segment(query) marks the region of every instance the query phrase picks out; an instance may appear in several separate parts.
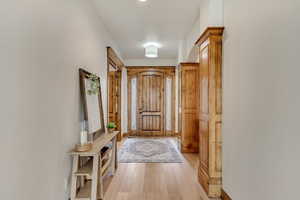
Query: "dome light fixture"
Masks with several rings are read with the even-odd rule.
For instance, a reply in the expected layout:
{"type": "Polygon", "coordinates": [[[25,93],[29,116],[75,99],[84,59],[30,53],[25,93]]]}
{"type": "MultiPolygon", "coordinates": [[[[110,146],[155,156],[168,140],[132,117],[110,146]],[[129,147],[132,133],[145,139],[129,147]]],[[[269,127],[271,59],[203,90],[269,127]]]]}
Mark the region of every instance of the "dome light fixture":
{"type": "Polygon", "coordinates": [[[146,0],[136,0],[136,2],[137,6],[141,7],[148,6],[150,3],[150,1],[146,0]]]}
{"type": "Polygon", "coordinates": [[[150,42],[152,43],[147,43],[144,45],[145,51],[145,56],[149,58],[157,58],[158,56],[158,47],[159,49],[161,45],[160,45],[156,43],[150,42]]]}

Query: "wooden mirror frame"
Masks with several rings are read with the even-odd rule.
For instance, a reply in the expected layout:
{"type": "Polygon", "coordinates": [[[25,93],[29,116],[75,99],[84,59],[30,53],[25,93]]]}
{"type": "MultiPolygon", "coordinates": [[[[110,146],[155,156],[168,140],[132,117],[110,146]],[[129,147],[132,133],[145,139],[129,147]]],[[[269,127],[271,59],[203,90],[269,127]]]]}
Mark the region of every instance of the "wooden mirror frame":
{"type": "MultiPolygon", "coordinates": [[[[86,96],[85,82],[84,80],[89,77],[88,76],[92,74],[92,73],[80,68],[79,71],[80,89],[81,95],[81,99],[83,104],[84,118],[85,121],[88,121],[88,110],[86,96]]],[[[91,139],[94,140],[99,137],[103,134],[105,134],[104,116],[103,112],[101,86],[100,77],[98,77],[99,85],[98,101],[99,103],[100,118],[101,128],[95,132],[90,134],[92,135],[93,138],[91,139]]]]}

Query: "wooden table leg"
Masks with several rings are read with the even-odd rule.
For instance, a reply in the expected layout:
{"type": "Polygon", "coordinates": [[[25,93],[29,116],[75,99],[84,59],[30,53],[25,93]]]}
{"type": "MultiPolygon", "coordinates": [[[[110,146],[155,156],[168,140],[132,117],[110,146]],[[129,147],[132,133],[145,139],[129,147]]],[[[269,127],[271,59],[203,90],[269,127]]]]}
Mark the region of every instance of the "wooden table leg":
{"type": "Polygon", "coordinates": [[[91,196],[91,200],[97,200],[97,188],[98,180],[99,164],[99,155],[94,155],[93,158],[93,164],[92,181],[91,196]]]}
{"type": "Polygon", "coordinates": [[[115,154],[117,154],[116,150],[117,142],[116,143],[117,139],[115,136],[112,141],[112,149],[113,147],[112,152],[112,160],[111,164],[110,168],[111,166],[111,172],[113,176],[115,173],[115,169],[116,171],[117,163],[116,165],[117,161],[116,162],[117,155],[115,154]]]}
{"type": "Polygon", "coordinates": [[[102,161],[101,152],[99,157],[100,159],[100,161],[99,162],[101,167],[99,169],[99,176],[98,187],[98,191],[99,195],[98,193],[99,198],[103,200],[104,199],[103,184],[103,178],[101,173],[102,165],[102,161]]]}
{"type": "Polygon", "coordinates": [[[71,200],[75,200],[76,196],[77,184],[77,176],[74,174],[76,173],[78,169],[78,165],[79,157],[78,155],[74,155],[73,158],[72,174],[71,187],[71,200]]]}

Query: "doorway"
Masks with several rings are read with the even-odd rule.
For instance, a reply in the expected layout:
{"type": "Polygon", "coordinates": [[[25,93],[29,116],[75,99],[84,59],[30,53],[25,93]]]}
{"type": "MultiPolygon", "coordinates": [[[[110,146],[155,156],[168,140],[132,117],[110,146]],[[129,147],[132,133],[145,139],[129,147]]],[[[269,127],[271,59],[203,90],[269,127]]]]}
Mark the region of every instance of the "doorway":
{"type": "Polygon", "coordinates": [[[108,103],[109,101],[108,107],[109,113],[108,111],[108,116],[109,122],[113,122],[115,123],[117,127],[116,129],[120,132],[121,122],[121,75],[121,71],[118,70],[111,65],[109,65],[108,80],[108,98],[109,96],[108,103]]]}
{"type": "Polygon", "coordinates": [[[117,137],[117,140],[120,141],[122,140],[122,136],[121,129],[122,131],[121,122],[121,92],[122,70],[124,65],[112,48],[108,47],[107,50],[107,92],[108,110],[107,121],[115,123],[116,127],[115,130],[120,132],[117,137]]]}
{"type": "Polygon", "coordinates": [[[175,67],[127,67],[128,79],[128,132],[129,136],[175,136],[175,67]]]}

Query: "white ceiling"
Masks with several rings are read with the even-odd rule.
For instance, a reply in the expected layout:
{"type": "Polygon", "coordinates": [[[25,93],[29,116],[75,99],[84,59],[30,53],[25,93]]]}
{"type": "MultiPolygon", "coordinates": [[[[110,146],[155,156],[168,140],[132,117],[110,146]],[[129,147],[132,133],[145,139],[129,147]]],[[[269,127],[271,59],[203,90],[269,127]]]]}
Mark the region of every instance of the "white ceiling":
{"type": "Polygon", "coordinates": [[[144,58],[144,51],[143,44],[147,42],[159,42],[162,46],[159,50],[159,58],[170,59],[177,58],[177,52],[179,41],[182,40],[191,29],[199,13],[200,0],[148,0],[147,3],[142,3],[137,0],[94,0],[98,10],[99,10],[99,14],[108,30],[119,47],[122,55],[124,59],[139,59],[144,58]]]}

